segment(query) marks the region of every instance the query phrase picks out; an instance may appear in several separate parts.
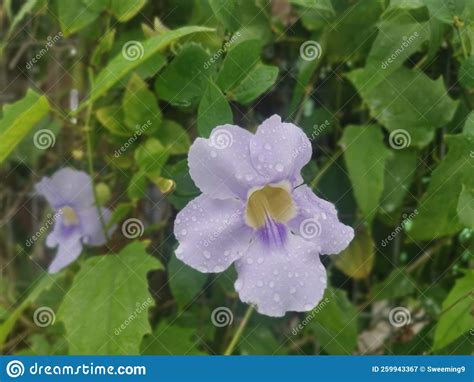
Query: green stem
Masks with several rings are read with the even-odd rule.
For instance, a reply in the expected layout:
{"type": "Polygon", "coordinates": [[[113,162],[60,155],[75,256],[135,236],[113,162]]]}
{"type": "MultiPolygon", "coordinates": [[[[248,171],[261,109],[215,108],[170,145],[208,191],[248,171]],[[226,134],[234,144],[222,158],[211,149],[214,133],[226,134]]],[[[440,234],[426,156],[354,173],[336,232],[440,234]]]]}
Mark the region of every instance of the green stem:
{"type": "Polygon", "coordinates": [[[331,156],[324,164],[318,172],[318,173],[312,181],[311,180],[310,187],[311,189],[315,189],[321,179],[325,174],[331,166],[342,154],[343,150],[339,149],[338,150],[334,152],[331,156]]]}
{"type": "MultiPolygon", "coordinates": [[[[97,190],[94,183],[94,178],[93,155],[92,147],[91,130],[90,125],[92,113],[93,104],[90,103],[87,108],[86,114],[85,125],[84,129],[86,137],[86,152],[87,158],[88,170],[91,180],[95,202],[96,207],[98,214],[101,226],[105,237],[108,243],[109,239],[107,229],[100,205],[97,190]]],[[[90,83],[92,86],[92,80],[93,78],[92,71],[89,71],[89,77],[90,83]]]]}
{"type": "Polygon", "coordinates": [[[245,314],[236,331],[230,343],[226,349],[224,353],[224,355],[231,355],[233,352],[250,318],[250,317],[253,312],[253,307],[254,306],[250,305],[245,313],[245,314]]]}

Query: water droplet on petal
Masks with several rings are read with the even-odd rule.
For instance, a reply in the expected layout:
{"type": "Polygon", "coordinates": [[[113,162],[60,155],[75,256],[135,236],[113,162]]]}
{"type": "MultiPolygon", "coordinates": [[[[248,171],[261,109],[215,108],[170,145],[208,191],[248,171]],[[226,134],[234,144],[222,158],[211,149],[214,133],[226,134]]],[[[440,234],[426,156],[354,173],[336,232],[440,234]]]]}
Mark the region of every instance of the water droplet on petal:
{"type": "Polygon", "coordinates": [[[258,282],[257,280],[257,285],[258,287],[262,287],[263,285],[263,283],[260,279],[258,282]]]}
{"type": "Polygon", "coordinates": [[[210,259],[211,257],[211,255],[209,251],[204,251],[203,254],[206,259],[210,259]]]}
{"type": "Polygon", "coordinates": [[[326,284],[326,282],[327,282],[325,277],[321,276],[319,279],[321,283],[326,284]]]}
{"type": "Polygon", "coordinates": [[[187,230],[186,229],[182,229],[181,232],[182,235],[186,235],[187,234],[187,230]]]}
{"type": "Polygon", "coordinates": [[[277,163],[275,166],[276,171],[281,172],[284,170],[284,166],[280,163],[277,163]]]}
{"type": "Polygon", "coordinates": [[[265,149],[267,150],[271,150],[271,145],[268,143],[267,142],[264,146],[265,149]]]}
{"type": "Polygon", "coordinates": [[[242,288],[243,284],[243,282],[239,279],[235,282],[235,286],[234,284],[236,291],[238,291],[242,288]]]}
{"type": "Polygon", "coordinates": [[[270,288],[273,288],[274,286],[274,282],[270,282],[269,284],[270,288]]]}
{"type": "Polygon", "coordinates": [[[262,264],[264,261],[263,257],[259,257],[257,261],[258,264],[262,264]]]}
{"type": "Polygon", "coordinates": [[[276,292],[273,296],[273,299],[275,302],[279,302],[280,300],[280,295],[277,293],[276,292]]]}
{"type": "Polygon", "coordinates": [[[292,287],[290,289],[290,294],[292,294],[296,293],[296,288],[292,287]]]}
{"type": "Polygon", "coordinates": [[[247,264],[250,264],[248,265],[253,264],[253,259],[252,258],[248,258],[247,260],[247,264]]]}
{"type": "Polygon", "coordinates": [[[212,158],[216,158],[217,157],[217,153],[215,151],[211,151],[210,154],[212,158]]]}

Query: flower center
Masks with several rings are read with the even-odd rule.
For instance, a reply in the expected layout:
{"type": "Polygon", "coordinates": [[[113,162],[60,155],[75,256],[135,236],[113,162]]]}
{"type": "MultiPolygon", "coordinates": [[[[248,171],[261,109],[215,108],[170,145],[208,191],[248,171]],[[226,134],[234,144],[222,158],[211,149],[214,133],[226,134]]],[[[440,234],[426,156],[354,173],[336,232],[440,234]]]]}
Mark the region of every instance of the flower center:
{"type": "Polygon", "coordinates": [[[72,207],[69,206],[65,206],[60,209],[60,212],[63,218],[62,220],[64,225],[67,226],[73,226],[79,224],[79,219],[76,213],[72,207]]]}
{"type": "Polygon", "coordinates": [[[248,226],[258,229],[274,223],[286,223],[294,217],[296,216],[296,208],[289,191],[289,185],[285,184],[281,184],[279,185],[267,185],[262,188],[252,192],[248,199],[245,215],[245,220],[248,226]]]}

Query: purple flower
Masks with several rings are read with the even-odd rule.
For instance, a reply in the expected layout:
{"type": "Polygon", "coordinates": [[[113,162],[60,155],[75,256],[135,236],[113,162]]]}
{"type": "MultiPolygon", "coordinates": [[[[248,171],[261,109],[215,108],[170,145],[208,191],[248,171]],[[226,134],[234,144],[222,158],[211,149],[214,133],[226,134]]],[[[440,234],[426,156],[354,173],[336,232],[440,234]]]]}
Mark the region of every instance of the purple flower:
{"type": "Polygon", "coordinates": [[[291,123],[282,123],[280,116],[274,115],[262,123],[255,134],[237,126],[229,125],[218,126],[213,130],[209,139],[198,138],[191,147],[188,158],[191,177],[203,193],[188,204],[177,216],[174,231],[179,243],[176,253],[177,257],[190,266],[202,272],[221,272],[235,262],[238,278],[234,285],[242,301],[256,306],[259,312],[271,316],[282,316],[288,311],[307,311],[315,307],[322,297],[327,283],[326,271],[320,260],[320,254],[336,254],[348,246],[354,235],[353,229],[339,222],[334,205],[317,197],[303,182],[300,171],[312,156],[311,143],[301,129],[291,123]]]}
{"type": "MultiPolygon", "coordinates": [[[[84,245],[99,246],[105,244],[106,240],[102,227],[94,198],[92,181],[89,175],[84,172],[68,168],[62,168],[50,177],[44,177],[35,187],[37,192],[46,198],[48,202],[55,211],[56,218],[53,230],[47,237],[46,244],[50,248],[58,246],[58,250],[55,258],[49,267],[49,272],[54,273],[59,271],[75,260],[80,254],[84,245]]],[[[111,214],[110,210],[106,208],[101,208],[103,218],[105,222],[109,221],[111,214]]],[[[115,228],[110,229],[110,234],[115,228]]]]}

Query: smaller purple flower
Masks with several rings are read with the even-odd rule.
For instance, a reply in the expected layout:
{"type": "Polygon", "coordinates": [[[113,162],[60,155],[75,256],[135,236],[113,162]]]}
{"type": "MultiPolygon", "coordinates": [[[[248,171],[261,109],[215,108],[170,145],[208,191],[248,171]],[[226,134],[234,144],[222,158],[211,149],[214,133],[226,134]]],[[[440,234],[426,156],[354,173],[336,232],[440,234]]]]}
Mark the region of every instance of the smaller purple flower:
{"type": "MultiPolygon", "coordinates": [[[[50,177],[44,177],[35,187],[37,193],[44,196],[55,212],[56,219],[53,230],[46,239],[46,245],[51,248],[58,247],[56,256],[48,269],[50,273],[56,273],[74,261],[81,253],[84,244],[92,246],[100,246],[105,244],[106,240],[94,198],[92,181],[89,175],[84,172],[68,168],[64,168],[59,170],[50,177]]],[[[100,208],[105,223],[109,222],[112,212],[106,208],[100,208]]],[[[109,234],[116,228],[112,227],[109,234]]]]}

